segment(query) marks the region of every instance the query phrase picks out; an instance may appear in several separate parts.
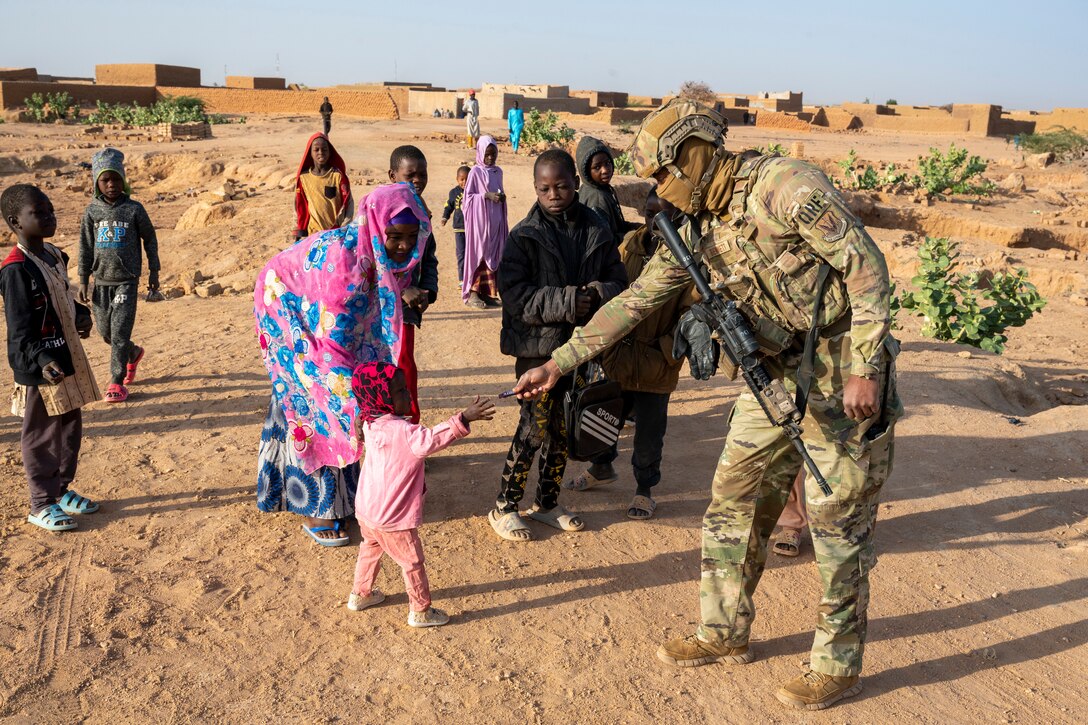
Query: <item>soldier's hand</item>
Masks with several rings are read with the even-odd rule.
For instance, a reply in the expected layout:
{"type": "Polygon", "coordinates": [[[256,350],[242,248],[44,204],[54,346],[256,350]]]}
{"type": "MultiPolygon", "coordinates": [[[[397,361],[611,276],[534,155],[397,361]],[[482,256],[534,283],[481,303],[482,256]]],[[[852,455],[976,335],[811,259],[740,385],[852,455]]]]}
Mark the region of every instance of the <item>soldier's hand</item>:
{"type": "Polygon", "coordinates": [[[549,360],[544,365],[528,370],[520,377],[518,382],[513,389],[519,399],[526,400],[535,398],[554,387],[562,375],[555,361],[549,360]]]}
{"type": "Polygon", "coordinates": [[[689,310],[683,315],[678,323],[674,334],[673,357],[678,360],[686,356],[688,360],[690,373],[694,379],[706,381],[716,373],[720,352],[718,344],[712,337],[711,329],[706,323],[699,319],[689,310]]]}
{"type": "Polygon", "coordinates": [[[851,375],[848,379],[844,389],[844,395],[843,404],[846,415],[853,420],[860,422],[876,414],[880,406],[880,380],[851,375]]]}

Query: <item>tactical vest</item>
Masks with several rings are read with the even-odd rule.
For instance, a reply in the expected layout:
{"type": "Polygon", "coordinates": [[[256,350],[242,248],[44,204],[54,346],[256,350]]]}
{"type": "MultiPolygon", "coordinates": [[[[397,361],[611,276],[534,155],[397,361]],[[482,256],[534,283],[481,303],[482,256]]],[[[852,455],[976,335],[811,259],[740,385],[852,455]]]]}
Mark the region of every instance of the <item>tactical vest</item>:
{"type": "Polygon", "coordinates": [[[822,286],[823,300],[817,324],[827,335],[830,327],[848,329],[848,294],[840,273],[831,267],[820,273],[826,263],[796,231],[771,218],[761,218],[761,212],[749,212],[747,203],[749,192],[763,167],[774,156],[760,156],[745,162],[736,174],[734,190],[728,206],[729,216],[725,219],[706,214],[701,221],[700,249],[703,261],[711,271],[712,287],[721,294],[733,299],[752,325],[764,355],[776,355],[790,346],[798,333],[807,333],[813,325],[812,314],[822,286]]]}

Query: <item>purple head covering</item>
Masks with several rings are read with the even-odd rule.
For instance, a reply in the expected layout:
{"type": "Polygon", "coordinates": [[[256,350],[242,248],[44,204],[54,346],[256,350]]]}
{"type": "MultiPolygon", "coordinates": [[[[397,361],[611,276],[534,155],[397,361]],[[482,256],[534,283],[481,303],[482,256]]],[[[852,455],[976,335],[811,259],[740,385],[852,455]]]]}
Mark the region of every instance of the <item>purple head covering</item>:
{"type": "Polygon", "coordinates": [[[503,187],[503,171],[498,165],[486,166],[483,159],[488,146],[496,145],[494,138],[488,135],[479,137],[476,149],[476,165],[470,170],[464,192],[462,206],[465,222],[465,264],[463,272],[463,298],[467,299],[477,270],[482,262],[491,270],[496,270],[501,260],[508,233],[507,208],[505,202],[500,203],[487,200],[483,194],[493,192],[501,192],[503,187]]]}

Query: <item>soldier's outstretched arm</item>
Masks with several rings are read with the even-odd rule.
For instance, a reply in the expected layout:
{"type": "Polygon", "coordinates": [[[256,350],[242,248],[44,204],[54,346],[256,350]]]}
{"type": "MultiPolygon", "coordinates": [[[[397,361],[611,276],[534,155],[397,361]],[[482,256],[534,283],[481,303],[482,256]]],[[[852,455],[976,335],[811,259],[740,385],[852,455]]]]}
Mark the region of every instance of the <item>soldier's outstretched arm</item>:
{"type": "Polygon", "coordinates": [[[571,340],[553,352],[552,359],[561,371],[566,374],[620,341],[643,320],[664,304],[690,286],[690,279],[683,267],[678,264],[665,246],[661,245],[659,249],[645,266],[640,276],[624,291],[602,306],[585,326],[575,329],[571,340]]]}
{"type": "Polygon", "coordinates": [[[783,169],[769,169],[768,179],[761,177],[760,183],[774,184],[770,193],[752,195],[768,201],[772,216],[796,230],[830,265],[841,273],[846,286],[852,315],[851,330],[852,361],[850,374],[866,377],[875,375],[882,362],[882,345],[890,329],[890,280],[884,256],[859,219],[850,211],[841,195],[821,171],[801,162],[796,162],[783,169]]]}

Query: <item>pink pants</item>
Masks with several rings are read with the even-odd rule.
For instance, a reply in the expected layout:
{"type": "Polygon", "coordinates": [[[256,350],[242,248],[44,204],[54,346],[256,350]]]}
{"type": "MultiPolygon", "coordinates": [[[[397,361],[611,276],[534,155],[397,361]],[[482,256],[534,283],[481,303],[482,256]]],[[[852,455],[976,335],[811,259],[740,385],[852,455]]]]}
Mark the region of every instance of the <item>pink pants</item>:
{"type": "Polygon", "coordinates": [[[779,518],[778,525],[784,528],[802,530],[807,527],[807,518],[805,506],[805,495],[804,486],[805,472],[803,468],[798,474],[795,480],[786,505],[779,518]]]}
{"type": "Polygon", "coordinates": [[[424,566],[424,553],[417,529],[394,531],[381,531],[372,529],[359,520],[360,530],[363,538],[355,571],[352,593],[369,596],[378,573],[383,552],[389,555],[402,569],[411,610],[418,612],[426,611],[431,604],[428,578],[424,566]]]}

